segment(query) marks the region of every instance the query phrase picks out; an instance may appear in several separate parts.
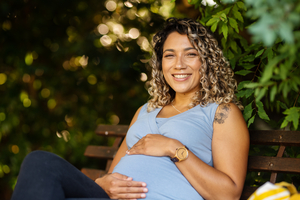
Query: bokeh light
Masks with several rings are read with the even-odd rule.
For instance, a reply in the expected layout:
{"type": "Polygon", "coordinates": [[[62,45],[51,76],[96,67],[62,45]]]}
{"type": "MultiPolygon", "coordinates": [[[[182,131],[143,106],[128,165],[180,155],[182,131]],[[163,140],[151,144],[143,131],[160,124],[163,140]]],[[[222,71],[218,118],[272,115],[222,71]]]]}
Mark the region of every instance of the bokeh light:
{"type": "Polygon", "coordinates": [[[107,25],[105,24],[99,24],[97,28],[98,32],[103,35],[107,34],[109,31],[109,29],[107,25]]]}
{"type": "Polygon", "coordinates": [[[139,37],[137,41],[137,43],[141,48],[142,50],[147,51],[149,51],[147,52],[151,51],[151,47],[149,42],[146,37],[142,36],[143,37],[139,37]]]}
{"type": "Polygon", "coordinates": [[[11,149],[14,154],[20,153],[19,152],[19,147],[16,145],[12,145],[11,149]]]}
{"type": "Polygon", "coordinates": [[[112,41],[112,39],[107,35],[105,35],[101,37],[100,40],[100,41],[103,46],[107,46],[111,45],[112,41]]]}
{"type": "Polygon", "coordinates": [[[6,118],[6,116],[4,112],[0,112],[0,121],[4,121],[6,118]]]}
{"type": "Polygon", "coordinates": [[[24,81],[22,82],[29,83],[31,78],[29,74],[24,74],[22,80],[24,81]]]}
{"type": "Polygon", "coordinates": [[[133,20],[137,17],[136,14],[137,11],[136,8],[131,8],[133,9],[129,9],[126,13],[126,16],[131,20],[133,20]]]}
{"type": "Polygon", "coordinates": [[[50,91],[48,88],[43,88],[41,91],[41,96],[44,98],[48,98],[49,97],[51,92],[50,91]]]}
{"type": "Polygon", "coordinates": [[[26,107],[30,107],[31,105],[31,100],[29,98],[25,98],[23,101],[23,106],[26,107]]]}
{"type": "Polygon", "coordinates": [[[0,73],[0,85],[3,85],[7,80],[7,75],[3,73],[0,73]]]}
{"type": "Polygon", "coordinates": [[[147,81],[148,77],[147,77],[146,73],[141,73],[140,80],[144,82],[147,81]]]}
{"type": "Polygon", "coordinates": [[[131,2],[127,1],[123,3],[125,4],[124,5],[129,8],[133,7],[133,4],[131,2]]]}
{"type": "Polygon", "coordinates": [[[50,109],[54,109],[55,108],[57,104],[55,100],[56,99],[49,99],[47,103],[48,108],[50,109]]]}
{"type": "Polygon", "coordinates": [[[117,5],[115,1],[113,1],[111,0],[107,2],[105,6],[107,10],[112,12],[116,9],[117,5]]]}
{"type": "Polygon", "coordinates": [[[69,131],[65,130],[64,129],[61,133],[64,140],[64,141],[68,142],[70,139],[71,138],[70,135],[69,131]]]}
{"type": "Polygon", "coordinates": [[[131,28],[129,31],[129,34],[130,38],[135,39],[139,37],[140,35],[140,34],[139,30],[135,28],[131,28]]]}
{"type": "Polygon", "coordinates": [[[6,20],[7,21],[4,21],[2,25],[2,29],[5,31],[10,30],[12,26],[10,21],[6,20]]]}
{"type": "Polygon", "coordinates": [[[10,169],[9,166],[5,165],[3,165],[2,168],[3,172],[7,174],[10,173],[10,169]]]}
{"type": "Polygon", "coordinates": [[[69,115],[65,115],[65,120],[70,128],[71,127],[73,126],[73,118],[68,116],[69,115]]]}
{"type": "Polygon", "coordinates": [[[87,79],[89,83],[89,84],[94,85],[97,83],[97,79],[95,75],[89,75],[87,79]]]}
{"type": "Polygon", "coordinates": [[[123,34],[124,32],[124,27],[120,24],[116,24],[113,26],[113,30],[114,34],[119,35],[123,34]]]}
{"type": "Polygon", "coordinates": [[[20,93],[20,100],[23,102],[24,99],[28,98],[28,96],[27,92],[23,91],[20,93]]]}
{"type": "Polygon", "coordinates": [[[33,61],[33,57],[31,53],[27,53],[25,57],[25,61],[26,65],[31,65],[33,61]]]}
{"type": "Polygon", "coordinates": [[[80,65],[84,68],[88,65],[88,57],[84,55],[81,57],[80,57],[79,61],[78,61],[80,65]]]}
{"type": "Polygon", "coordinates": [[[110,120],[111,124],[113,125],[117,125],[118,124],[120,120],[118,116],[116,115],[111,115],[110,120]]]}

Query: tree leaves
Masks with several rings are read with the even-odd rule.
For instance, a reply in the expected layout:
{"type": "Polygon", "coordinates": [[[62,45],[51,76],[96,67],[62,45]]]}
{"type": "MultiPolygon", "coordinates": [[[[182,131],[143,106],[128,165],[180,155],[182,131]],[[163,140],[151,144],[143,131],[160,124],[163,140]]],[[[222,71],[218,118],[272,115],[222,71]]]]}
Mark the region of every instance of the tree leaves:
{"type": "Polygon", "coordinates": [[[255,56],[255,58],[258,57],[263,53],[265,49],[262,49],[258,52],[257,53],[255,56]]]}
{"type": "Polygon", "coordinates": [[[258,109],[257,114],[258,112],[258,114],[261,119],[269,121],[270,120],[264,109],[263,103],[260,101],[256,101],[256,105],[258,109]]]}
{"type": "Polygon", "coordinates": [[[243,113],[243,115],[246,122],[252,115],[253,110],[252,106],[252,102],[251,102],[246,106],[245,107],[243,113]]]}
{"type": "Polygon", "coordinates": [[[228,33],[228,28],[226,24],[224,22],[222,25],[222,32],[224,36],[225,39],[227,39],[228,33]]]}
{"type": "MultiPolygon", "coordinates": [[[[273,126],[270,119],[272,115],[268,116],[266,110],[269,112],[280,112],[300,103],[297,96],[299,92],[300,84],[300,62],[298,58],[300,57],[300,32],[297,28],[300,22],[299,16],[300,12],[300,2],[273,0],[272,3],[261,0],[250,1],[252,0],[238,0],[234,1],[218,2],[218,6],[213,9],[205,9],[210,11],[205,13],[206,25],[210,26],[211,30],[217,34],[221,41],[221,44],[224,50],[224,54],[228,59],[238,78],[241,81],[238,86],[238,91],[236,95],[239,99],[245,105],[244,116],[250,126],[254,122],[256,115],[268,122],[273,126]],[[251,39],[244,36],[246,31],[251,34],[251,39]]],[[[293,117],[297,119],[296,112],[290,112],[284,123],[291,122],[293,117]]]]}
{"type": "Polygon", "coordinates": [[[298,129],[300,114],[300,107],[293,107],[288,109],[287,109],[282,113],[286,115],[287,115],[284,119],[283,123],[281,124],[281,128],[285,128],[288,124],[290,122],[294,123],[293,124],[294,129],[296,130],[298,129]]]}
{"type": "Polygon", "coordinates": [[[239,33],[238,23],[237,22],[234,18],[228,17],[230,26],[234,28],[237,33],[239,33]]]}

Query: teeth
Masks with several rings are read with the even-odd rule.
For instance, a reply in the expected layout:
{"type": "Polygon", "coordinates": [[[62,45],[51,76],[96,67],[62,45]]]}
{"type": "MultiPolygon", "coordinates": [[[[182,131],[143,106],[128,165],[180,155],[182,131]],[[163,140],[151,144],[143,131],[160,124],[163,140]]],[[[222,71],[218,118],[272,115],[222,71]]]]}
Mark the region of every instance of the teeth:
{"type": "Polygon", "coordinates": [[[188,77],[190,75],[184,74],[180,75],[172,75],[176,78],[179,78],[180,79],[188,77]]]}

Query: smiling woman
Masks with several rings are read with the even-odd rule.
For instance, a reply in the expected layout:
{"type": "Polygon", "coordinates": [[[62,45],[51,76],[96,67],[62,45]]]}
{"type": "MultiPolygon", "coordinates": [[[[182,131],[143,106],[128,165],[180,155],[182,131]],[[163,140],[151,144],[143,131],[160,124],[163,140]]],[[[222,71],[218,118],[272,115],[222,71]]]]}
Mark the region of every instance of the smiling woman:
{"type": "Polygon", "coordinates": [[[239,107],[243,108],[236,100],[234,93],[236,82],[233,78],[233,73],[218,46],[216,41],[200,23],[189,19],[178,19],[172,18],[167,20],[165,28],[154,36],[154,51],[152,61],[152,78],[149,92],[151,99],[138,109],[131,122],[129,130],[112,163],[107,175],[96,179],[95,183],[73,168],[69,163],[49,153],[43,152],[32,152],[24,161],[12,200],[21,199],[64,199],[64,197],[109,197],[115,199],[209,199],[239,199],[243,188],[246,172],[249,143],[249,137],[247,128],[239,107]]]}
{"type": "Polygon", "coordinates": [[[155,108],[170,104],[170,102],[174,101],[175,95],[174,88],[170,87],[169,83],[164,76],[165,71],[163,68],[164,65],[168,66],[172,65],[174,61],[179,61],[177,68],[177,72],[173,69],[174,75],[178,78],[188,74],[182,74],[183,69],[187,70],[191,70],[196,67],[193,65],[198,65],[199,69],[196,73],[200,73],[199,90],[193,95],[193,99],[188,106],[190,108],[199,104],[204,106],[210,103],[225,103],[234,102],[241,110],[244,107],[238,102],[234,93],[236,89],[236,80],[233,78],[234,74],[217,43],[216,39],[199,23],[192,20],[178,20],[174,18],[168,19],[166,28],[155,35],[153,39],[154,45],[154,51],[152,59],[152,76],[157,78],[152,79],[149,93],[153,98],[149,101],[148,112],[155,108]],[[169,45],[177,45],[171,48],[176,48],[178,49],[170,49],[169,45]],[[181,72],[179,72],[178,67],[182,68],[181,72]],[[181,48],[181,53],[180,53],[178,48],[181,48]],[[185,45],[185,47],[180,47],[181,45],[185,45]],[[185,54],[182,54],[184,50],[185,54]],[[178,58],[182,56],[180,60],[178,58]]]}
{"type": "Polygon", "coordinates": [[[201,63],[199,54],[197,50],[193,47],[188,38],[187,35],[182,35],[177,32],[174,32],[170,34],[165,42],[163,49],[162,70],[165,79],[171,88],[175,91],[177,95],[182,94],[186,95],[189,94],[194,95],[196,91],[199,91],[200,87],[200,73],[201,63]]]}

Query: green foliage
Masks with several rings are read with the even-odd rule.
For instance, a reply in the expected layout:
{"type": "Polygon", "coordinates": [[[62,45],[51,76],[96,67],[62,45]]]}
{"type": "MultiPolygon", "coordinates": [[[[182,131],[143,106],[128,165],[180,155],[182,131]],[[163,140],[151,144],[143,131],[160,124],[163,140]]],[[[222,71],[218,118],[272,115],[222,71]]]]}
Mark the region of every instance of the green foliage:
{"type": "Polygon", "coordinates": [[[288,109],[283,112],[283,114],[287,115],[284,119],[283,123],[281,124],[281,128],[283,128],[287,126],[289,122],[292,122],[295,130],[296,129],[298,128],[299,120],[298,120],[300,116],[299,117],[300,113],[300,107],[292,107],[288,109]]]}
{"type": "Polygon", "coordinates": [[[300,20],[299,16],[300,12],[300,2],[295,0],[283,1],[279,0],[269,1],[259,0],[253,1],[249,0],[227,1],[215,1],[216,5],[211,7],[201,5],[202,0],[190,2],[198,8],[201,15],[200,22],[210,28],[210,29],[220,41],[224,54],[228,59],[237,76],[237,80],[244,80],[239,82],[237,95],[245,106],[244,115],[249,127],[257,117],[270,123],[271,128],[283,128],[287,126],[289,122],[293,123],[292,129],[298,129],[299,114],[298,114],[300,75],[299,62],[300,34],[299,30],[300,20]],[[279,119],[280,123],[273,127],[274,123],[267,114],[274,111],[286,115],[279,119]],[[279,105],[278,101],[282,104],[286,104],[286,109],[279,105]]]}
{"type": "MultiPolygon", "coordinates": [[[[299,106],[300,102],[299,94],[300,76],[299,60],[300,54],[300,2],[295,0],[281,1],[283,0],[237,0],[233,1],[229,0],[215,0],[216,5],[212,6],[204,6],[201,0],[194,0],[192,2],[201,14],[199,21],[210,29],[218,39],[225,55],[233,68],[238,82],[238,87],[237,96],[244,105],[243,115],[249,127],[254,128],[264,120],[267,129],[284,129],[299,130],[300,108],[299,106]]],[[[250,185],[260,185],[268,180],[270,174],[253,172],[247,175],[246,183],[250,185]]],[[[276,151],[279,147],[269,148],[252,146],[250,149],[250,155],[271,155],[276,156],[276,151]]],[[[283,180],[299,184],[299,176],[291,175],[284,176],[279,174],[279,181],[283,180]]],[[[300,153],[300,147],[294,147],[286,150],[288,157],[299,157],[300,153]]]]}

